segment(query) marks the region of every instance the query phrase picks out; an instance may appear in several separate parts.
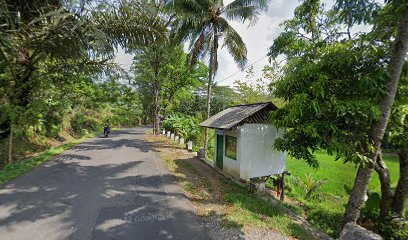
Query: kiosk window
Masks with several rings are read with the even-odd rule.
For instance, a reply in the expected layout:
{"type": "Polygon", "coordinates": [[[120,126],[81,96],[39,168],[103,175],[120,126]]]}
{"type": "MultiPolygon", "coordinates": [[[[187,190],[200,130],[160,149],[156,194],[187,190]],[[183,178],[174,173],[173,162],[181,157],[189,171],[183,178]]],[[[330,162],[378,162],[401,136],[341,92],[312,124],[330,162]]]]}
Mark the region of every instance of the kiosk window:
{"type": "Polygon", "coordinates": [[[225,155],[230,158],[236,160],[237,148],[237,138],[235,137],[226,135],[225,138],[226,139],[225,146],[225,155]]]}

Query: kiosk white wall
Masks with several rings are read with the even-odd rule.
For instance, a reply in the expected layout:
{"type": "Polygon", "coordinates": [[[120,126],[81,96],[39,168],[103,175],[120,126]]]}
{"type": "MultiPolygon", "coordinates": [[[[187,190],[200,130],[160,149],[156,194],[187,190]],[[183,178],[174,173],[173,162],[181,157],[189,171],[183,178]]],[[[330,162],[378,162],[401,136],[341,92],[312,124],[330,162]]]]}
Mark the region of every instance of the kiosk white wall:
{"type": "MultiPolygon", "coordinates": [[[[276,139],[280,136],[281,132],[276,129],[277,128],[270,124],[244,124],[237,127],[235,131],[221,130],[217,130],[218,133],[222,133],[224,137],[223,158],[223,170],[236,178],[248,179],[258,177],[269,176],[275,174],[280,174],[284,172],[286,168],[286,153],[284,152],[274,150],[273,145],[276,139]],[[236,160],[227,157],[225,153],[225,135],[237,137],[237,145],[236,160]]],[[[214,159],[216,159],[217,149],[214,150],[214,159]]],[[[214,146],[218,146],[216,142],[214,146]]]]}

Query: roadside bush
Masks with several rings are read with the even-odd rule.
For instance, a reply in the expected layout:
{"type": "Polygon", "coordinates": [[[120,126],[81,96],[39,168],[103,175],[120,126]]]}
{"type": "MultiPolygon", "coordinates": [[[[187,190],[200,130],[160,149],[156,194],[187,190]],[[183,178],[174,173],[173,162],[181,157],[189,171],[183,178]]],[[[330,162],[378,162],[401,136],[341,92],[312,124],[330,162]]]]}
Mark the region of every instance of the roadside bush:
{"type": "Polygon", "coordinates": [[[199,122],[200,121],[196,118],[191,116],[187,116],[179,113],[172,113],[162,123],[163,128],[164,128],[173,132],[173,133],[182,137],[187,141],[191,141],[195,143],[195,145],[199,145],[197,144],[201,136],[200,127],[198,126],[199,122]]]}
{"type": "MultiPolygon", "coordinates": [[[[216,134],[214,129],[209,129],[209,137],[207,153],[207,159],[213,161],[215,148],[215,140],[216,134]]],[[[204,145],[204,134],[202,138],[203,141],[202,146],[204,145]]],[[[204,129],[203,129],[204,131],[206,130],[204,129]]]]}
{"type": "Polygon", "coordinates": [[[71,122],[71,126],[74,132],[81,135],[86,134],[93,131],[97,131],[98,129],[102,129],[102,124],[103,124],[99,118],[94,115],[89,115],[85,113],[81,112],[78,112],[72,117],[71,122]]]}
{"type": "Polygon", "coordinates": [[[140,125],[141,119],[141,113],[142,115],[141,109],[137,106],[120,106],[116,107],[108,106],[107,107],[103,109],[102,114],[103,124],[108,121],[112,127],[132,127],[140,125]]]}
{"type": "Polygon", "coordinates": [[[378,223],[376,227],[376,230],[377,228],[379,234],[385,239],[396,240],[404,240],[408,239],[408,226],[406,226],[402,228],[395,223],[391,222],[386,222],[384,223],[378,223]]]}
{"type": "Polygon", "coordinates": [[[379,213],[381,198],[379,193],[375,192],[369,192],[367,201],[366,201],[361,213],[362,217],[365,218],[372,220],[374,220],[378,218],[379,217],[379,213]]]}
{"type": "Polygon", "coordinates": [[[408,226],[400,221],[405,221],[398,218],[384,219],[380,219],[379,212],[381,200],[381,195],[377,192],[372,192],[368,191],[368,198],[361,212],[361,217],[359,221],[367,228],[381,235],[384,239],[397,240],[402,240],[408,239],[408,226]]]}

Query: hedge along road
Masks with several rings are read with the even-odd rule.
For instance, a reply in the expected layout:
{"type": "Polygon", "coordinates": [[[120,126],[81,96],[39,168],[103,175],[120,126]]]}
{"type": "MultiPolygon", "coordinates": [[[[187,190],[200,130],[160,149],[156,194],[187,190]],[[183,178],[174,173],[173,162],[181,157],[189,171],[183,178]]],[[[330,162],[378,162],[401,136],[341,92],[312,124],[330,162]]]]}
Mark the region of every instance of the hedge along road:
{"type": "Polygon", "coordinates": [[[170,174],[164,162],[160,159],[150,143],[146,141],[144,135],[146,128],[115,130],[110,138],[95,138],[76,146],[30,172],[8,183],[0,188],[0,239],[76,239],[80,240],[89,239],[209,239],[205,229],[197,216],[191,203],[186,197],[174,176],[170,174]]]}

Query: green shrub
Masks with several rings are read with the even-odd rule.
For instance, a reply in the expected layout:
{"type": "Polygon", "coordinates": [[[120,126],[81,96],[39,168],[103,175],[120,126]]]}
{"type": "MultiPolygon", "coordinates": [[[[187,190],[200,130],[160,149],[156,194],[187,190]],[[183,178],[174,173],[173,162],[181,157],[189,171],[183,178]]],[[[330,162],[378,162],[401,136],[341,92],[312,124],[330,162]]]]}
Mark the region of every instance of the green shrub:
{"type": "Polygon", "coordinates": [[[384,238],[382,239],[397,240],[404,240],[408,239],[408,226],[406,226],[402,228],[395,223],[391,222],[386,222],[382,223],[378,223],[377,226],[378,233],[384,238]]]}
{"type": "MultiPolygon", "coordinates": [[[[207,153],[207,159],[213,161],[215,148],[215,135],[216,137],[215,130],[213,129],[209,129],[209,137],[207,153]]],[[[202,137],[203,141],[204,141],[204,136],[203,139],[202,137]]],[[[203,144],[204,146],[204,143],[203,144]]]]}
{"type": "Polygon", "coordinates": [[[71,126],[74,132],[78,134],[82,135],[86,134],[90,132],[97,131],[98,129],[102,129],[102,124],[103,124],[99,118],[97,116],[93,115],[89,115],[82,112],[78,112],[72,117],[71,122],[71,126]]]}
{"type": "Polygon", "coordinates": [[[141,113],[140,109],[136,106],[132,107],[123,106],[117,107],[108,107],[103,110],[102,115],[103,122],[105,122],[109,121],[109,122],[112,126],[119,127],[129,127],[138,126],[140,121],[141,121],[141,113]]]}
{"type": "Polygon", "coordinates": [[[179,113],[172,113],[162,122],[162,126],[167,130],[169,130],[174,133],[174,134],[184,138],[186,142],[187,141],[191,141],[195,144],[194,145],[198,147],[200,138],[201,138],[201,133],[199,125],[198,127],[199,121],[197,118],[191,116],[187,116],[179,113]]]}
{"type": "Polygon", "coordinates": [[[381,198],[379,193],[375,192],[371,193],[369,192],[367,201],[366,201],[364,206],[362,210],[362,215],[365,219],[366,218],[373,220],[377,219],[379,216],[378,212],[379,213],[381,198]]]}
{"type": "Polygon", "coordinates": [[[381,201],[381,195],[377,192],[372,192],[368,191],[368,198],[363,208],[362,209],[361,214],[362,218],[366,221],[375,223],[375,227],[372,230],[381,235],[384,239],[397,240],[408,239],[408,226],[402,227],[398,225],[399,219],[395,218],[396,219],[380,219],[379,212],[381,201]]]}

